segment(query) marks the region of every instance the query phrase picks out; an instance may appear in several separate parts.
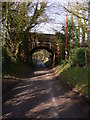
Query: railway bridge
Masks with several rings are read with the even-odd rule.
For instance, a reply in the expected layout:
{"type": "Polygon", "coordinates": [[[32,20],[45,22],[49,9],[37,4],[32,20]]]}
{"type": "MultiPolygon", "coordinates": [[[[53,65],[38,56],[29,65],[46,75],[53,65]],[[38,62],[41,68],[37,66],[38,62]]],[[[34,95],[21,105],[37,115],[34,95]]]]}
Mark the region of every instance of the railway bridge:
{"type": "Polygon", "coordinates": [[[57,39],[56,35],[48,34],[42,34],[38,33],[38,34],[33,33],[31,38],[31,35],[30,38],[31,43],[30,41],[30,45],[29,49],[30,47],[29,52],[29,57],[30,55],[29,60],[31,64],[32,58],[33,53],[39,50],[39,49],[43,49],[49,51],[47,52],[51,53],[52,57],[51,55],[52,65],[56,64],[55,63],[55,58],[57,49],[56,51],[56,48],[57,47],[56,40],[57,39]]]}

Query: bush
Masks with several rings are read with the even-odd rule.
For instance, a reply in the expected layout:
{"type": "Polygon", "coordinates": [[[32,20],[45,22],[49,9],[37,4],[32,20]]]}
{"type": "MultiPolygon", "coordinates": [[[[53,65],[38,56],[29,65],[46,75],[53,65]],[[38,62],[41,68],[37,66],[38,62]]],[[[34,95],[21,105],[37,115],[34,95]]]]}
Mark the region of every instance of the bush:
{"type": "Polygon", "coordinates": [[[74,54],[75,56],[75,49],[72,49],[69,54],[69,64],[70,62],[71,66],[74,66],[76,62],[75,59],[74,54]]]}
{"type": "Polygon", "coordinates": [[[45,65],[47,67],[51,67],[52,65],[52,60],[51,62],[50,60],[46,62],[45,65]]]}
{"type": "Polygon", "coordinates": [[[85,49],[81,48],[78,48],[77,50],[76,48],[75,55],[76,64],[80,66],[84,66],[85,64],[85,49]]]}
{"type": "Polygon", "coordinates": [[[77,66],[75,65],[80,66],[84,66],[86,64],[87,60],[87,49],[85,48],[75,48],[77,49],[73,49],[70,51],[69,58],[69,62],[70,62],[72,66],[77,66]]]}
{"type": "Polygon", "coordinates": [[[67,63],[67,61],[63,60],[61,62],[62,66],[65,66],[67,63]]]}
{"type": "Polygon", "coordinates": [[[8,54],[5,48],[3,46],[2,48],[2,71],[3,73],[7,73],[9,71],[10,67],[10,65],[9,67],[11,60],[9,55],[8,57],[8,54]]]}

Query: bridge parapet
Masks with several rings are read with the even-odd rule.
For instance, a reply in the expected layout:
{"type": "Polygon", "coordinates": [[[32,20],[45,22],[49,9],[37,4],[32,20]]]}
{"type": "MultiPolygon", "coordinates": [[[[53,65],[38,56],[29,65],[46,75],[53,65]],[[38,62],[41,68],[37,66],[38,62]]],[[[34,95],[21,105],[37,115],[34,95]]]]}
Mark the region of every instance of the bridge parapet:
{"type": "Polygon", "coordinates": [[[49,47],[49,49],[52,49],[52,43],[50,42],[33,42],[31,43],[32,45],[32,49],[36,47],[42,46],[46,47],[44,46],[49,47]]]}

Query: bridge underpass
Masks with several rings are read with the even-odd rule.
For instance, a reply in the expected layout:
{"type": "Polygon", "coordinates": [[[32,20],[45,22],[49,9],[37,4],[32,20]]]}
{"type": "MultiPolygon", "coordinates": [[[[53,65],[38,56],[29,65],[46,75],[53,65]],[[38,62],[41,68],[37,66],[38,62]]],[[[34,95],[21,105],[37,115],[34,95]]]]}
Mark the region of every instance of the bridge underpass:
{"type": "MultiPolygon", "coordinates": [[[[57,50],[57,44],[56,39],[57,41],[57,36],[52,34],[48,35],[50,34],[46,34],[34,33],[30,33],[30,36],[28,36],[28,41],[27,39],[28,43],[26,46],[28,49],[27,50],[28,54],[28,58],[27,58],[30,65],[32,65],[32,57],[35,52],[41,50],[45,50],[52,55],[50,56],[51,58],[51,66],[54,66],[55,64],[55,59],[57,52],[56,54],[57,50]]],[[[26,43],[23,43],[23,47],[24,45],[26,43]]]]}
{"type": "MultiPolygon", "coordinates": [[[[51,66],[55,64],[55,53],[52,47],[52,43],[48,42],[41,42],[43,43],[37,42],[37,44],[36,42],[37,46],[35,46],[35,42],[32,42],[32,48],[29,54],[30,54],[29,60],[31,65],[33,65],[33,54],[37,52],[37,51],[41,51],[41,50],[45,51],[46,50],[47,51],[45,55],[43,56],[46,56],[46,54],[49,54],[48,60],[49,58],[48,62],[50,62],[49,66],[51,66]]],[[[45,57],[42,59],[40,59],[44,61],[45,61],[45,57]]],[[[36,62],[38,60],[36,57],[36,62]]],[[[44,64],[43,62],[42,64],[44,64]]],[[[41,54],[41,56],[42,56],[42,55],[41,54]]],[[[43,61],[41,61],[41,62],[42,62],[43,61]]]]}
{"type": "Polygon", "coordinates": [[[22,43],[21,48],[21,53],[19,54],[25,53],[22,55],[26,57],[23,58],[22,56],[21,60],[28,62],[30,64],[32,64],[32,54],[33,54],[37,51],[41,49],[43,50],[47,50],[50,54],[51,52],[51,60],[52,58],[51,64],[53,67],[56,63],[56,60],[58,56],[57,51],[57,35],[49,34],[51,35],[47,34],[35,33],[30,33],[30,34],[27,39],[28,40],[26,40],[22,43]],[[27,44],[26,42],[27,41],[27,44]]]}

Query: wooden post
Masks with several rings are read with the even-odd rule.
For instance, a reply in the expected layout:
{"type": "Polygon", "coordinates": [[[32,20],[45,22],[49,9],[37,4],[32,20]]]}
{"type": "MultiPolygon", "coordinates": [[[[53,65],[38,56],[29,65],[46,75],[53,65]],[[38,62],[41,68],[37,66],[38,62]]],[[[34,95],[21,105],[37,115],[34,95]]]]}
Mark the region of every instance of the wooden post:
{"type": "Polygon", "coordinates": [[[58,42],[57,44],[57,53],[59,61],[60,61],[61,55],[60,50],[60,46],[58,42]]]}

